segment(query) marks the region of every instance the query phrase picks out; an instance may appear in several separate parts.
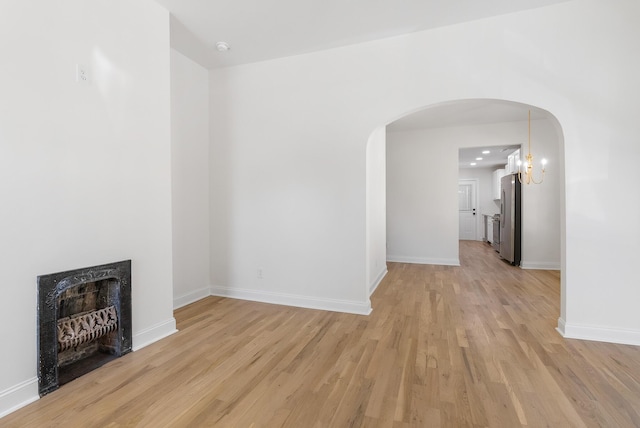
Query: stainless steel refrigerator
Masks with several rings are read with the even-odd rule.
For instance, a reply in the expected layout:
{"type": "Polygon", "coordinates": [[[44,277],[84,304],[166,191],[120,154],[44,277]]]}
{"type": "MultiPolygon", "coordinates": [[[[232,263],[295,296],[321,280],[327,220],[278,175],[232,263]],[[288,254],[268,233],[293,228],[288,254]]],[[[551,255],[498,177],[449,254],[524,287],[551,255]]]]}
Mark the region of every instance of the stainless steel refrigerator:
{"type": "Polygon", "coordinates": [[[510,174],[505,176],[501,180],[501,193],[500,248],[500,256],[515,266],[519,266],[521,259],[521,232],[522,228],[521,219],[521,184],[516,174],[510,174]]]}

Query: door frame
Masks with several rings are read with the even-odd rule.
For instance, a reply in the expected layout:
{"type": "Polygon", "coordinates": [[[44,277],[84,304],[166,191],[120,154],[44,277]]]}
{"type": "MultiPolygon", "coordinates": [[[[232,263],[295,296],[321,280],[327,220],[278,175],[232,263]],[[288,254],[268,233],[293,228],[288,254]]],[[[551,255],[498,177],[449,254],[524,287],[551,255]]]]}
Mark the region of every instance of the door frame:
{"type": "MultiPolygon", "coordinates": [[[[479,202],[480,200],[479,196],[480,190],[480,182],[479,178],[458,178],[458,186],[461,184],[466,184],[470,182],[474,183],[475,193],[474,202],[476,207],[475,234],[475,241],[481,241],[482,239],[481,228],[481,224],[480,219],[482,216],[480,212],[479,202]]],[[[460,240],[460,234],[458,238],[460,240]]]]}

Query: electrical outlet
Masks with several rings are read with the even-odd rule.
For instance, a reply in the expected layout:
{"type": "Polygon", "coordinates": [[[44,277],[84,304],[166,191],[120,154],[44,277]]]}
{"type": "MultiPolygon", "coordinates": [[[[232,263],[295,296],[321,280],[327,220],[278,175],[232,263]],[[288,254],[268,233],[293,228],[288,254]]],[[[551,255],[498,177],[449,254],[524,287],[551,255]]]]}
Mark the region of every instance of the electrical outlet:
{"type": "Polygon", "coordinates": [[[258,268],[256,274],[257,272],[257,278],[259,279],[263,279],[263,270],[262,268],[258,268]]]}

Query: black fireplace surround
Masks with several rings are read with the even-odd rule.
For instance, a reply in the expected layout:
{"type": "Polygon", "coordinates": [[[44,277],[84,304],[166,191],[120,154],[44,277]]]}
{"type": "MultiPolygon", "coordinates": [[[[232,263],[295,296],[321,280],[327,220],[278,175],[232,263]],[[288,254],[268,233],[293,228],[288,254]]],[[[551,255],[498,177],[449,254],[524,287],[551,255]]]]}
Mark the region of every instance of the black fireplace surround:
{"type": "Polygon", "coordinates": [[[131,314],[131,259],[119,262],[45,275],[38,276],[38,371],[39,393],[42,397],[60,386],[106,363],[131,351],[132,343],[131,314]],[[69,334],[65,336],[65,329],[69,330],[69,334]],[[83,335],[76,335],[79,330],[83,335]]]}

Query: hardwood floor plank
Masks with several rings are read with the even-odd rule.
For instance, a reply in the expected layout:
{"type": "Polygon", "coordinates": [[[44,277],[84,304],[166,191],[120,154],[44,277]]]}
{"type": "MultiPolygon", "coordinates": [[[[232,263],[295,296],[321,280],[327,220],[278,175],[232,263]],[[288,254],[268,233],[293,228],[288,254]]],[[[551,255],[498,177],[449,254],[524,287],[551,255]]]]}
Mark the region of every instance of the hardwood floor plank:
{"type": "Polygon", "coordinates": [[[373,312],[369,316],[335,313],[213,297],[199,301],[175,311],[179,332],[157,343],[113,361],[0,420],[1,427],[353,427],[640,427],[640,347],[563,339],[555,330],[559,313],[560,276],[556,271],[521,270],[506,264],[486,243],[461,241],[460,246],[461,267],[389,263],[389,272],[372,297],[373,312]]]}

